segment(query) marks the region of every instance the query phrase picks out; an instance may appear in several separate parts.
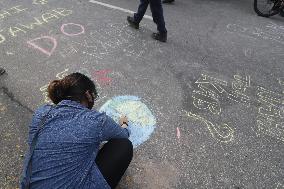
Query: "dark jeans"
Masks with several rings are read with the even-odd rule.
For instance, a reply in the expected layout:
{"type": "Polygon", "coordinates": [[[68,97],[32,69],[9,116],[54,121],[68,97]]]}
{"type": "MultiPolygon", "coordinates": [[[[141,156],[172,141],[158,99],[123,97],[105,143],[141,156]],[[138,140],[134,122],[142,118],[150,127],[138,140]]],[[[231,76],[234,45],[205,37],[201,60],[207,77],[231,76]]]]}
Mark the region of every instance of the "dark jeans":
{"type": "Polygon", "coordinates": [[[161,0],[140,0],[140,5],[139,5],[137,13],[134,14],[134,21],[138,23],[141,21],[146,11],[149,4],[150,4],[150,6],[154,23],[158,24],[157,25],[157,30],[162,33],[167,32],[166,28],[165,27],[165,23],[163,14],[163,10],[161,0]]]}
{"type": "Polygon", "coordinates": [[[115,188],[121,179],[123,175],[128,167],[132,159],[133,153],[133,147],[131,142],[127,139],[111,139],[101,148],[97,155],[96,159],[96,163],[100,171],[111,188],[115,188]]]}

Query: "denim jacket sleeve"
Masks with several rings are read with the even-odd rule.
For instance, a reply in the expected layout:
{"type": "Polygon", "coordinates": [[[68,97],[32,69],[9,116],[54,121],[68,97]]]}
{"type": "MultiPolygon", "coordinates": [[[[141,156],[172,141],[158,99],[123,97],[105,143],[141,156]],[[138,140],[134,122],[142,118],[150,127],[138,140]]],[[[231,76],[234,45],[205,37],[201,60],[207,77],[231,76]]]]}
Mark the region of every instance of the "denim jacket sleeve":
{"type": "Polygon", "coordinates": [[[102,136],[101,140],[103,141],[107,141],[113,138],[128,138],[130,134],[130,132],[128,128],[123,128],[118,124],[111,118],[109,116],[105,115],[102,125],[102,136]]]}

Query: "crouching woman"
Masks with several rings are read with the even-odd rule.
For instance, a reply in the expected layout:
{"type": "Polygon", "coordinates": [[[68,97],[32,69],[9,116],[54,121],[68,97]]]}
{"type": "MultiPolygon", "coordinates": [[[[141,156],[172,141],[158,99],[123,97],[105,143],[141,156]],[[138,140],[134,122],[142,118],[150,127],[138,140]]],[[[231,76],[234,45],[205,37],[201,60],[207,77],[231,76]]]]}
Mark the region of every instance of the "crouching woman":
{"type": "Polygon", "coordinates": [[[127,117],[122,117],[119,124],[105,114],[92,109],[95,100],[98,96],[95,85],[88,77],[80,73],[73,73],[60,80],[55,80],[50,83],[48,89],[49,96],[55,105],[44,105],[35,111],[30,127],[28,140],[29,150],[25,158],[23,173],[20,184],[20,189],[54,189],[58,188],[99,189],[104,189],[115,188],[132,160],[133,150],[132,143],[128,140],[129,134],[127,117]],[[100,145],[104,141],[109,141],[103,146],[100,150],[100,145]]]}

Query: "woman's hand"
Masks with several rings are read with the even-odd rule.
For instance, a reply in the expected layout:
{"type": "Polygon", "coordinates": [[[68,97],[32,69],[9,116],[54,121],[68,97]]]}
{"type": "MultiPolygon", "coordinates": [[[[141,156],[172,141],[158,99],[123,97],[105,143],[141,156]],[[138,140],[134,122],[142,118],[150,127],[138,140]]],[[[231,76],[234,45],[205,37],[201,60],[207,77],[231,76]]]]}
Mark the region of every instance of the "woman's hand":
{"type": "Polygon", "coordinates": [[[122,116],[119,121],[119,123],[121,127],[126,128],[128,125],[128,120],[126,116],[122,116]]]}

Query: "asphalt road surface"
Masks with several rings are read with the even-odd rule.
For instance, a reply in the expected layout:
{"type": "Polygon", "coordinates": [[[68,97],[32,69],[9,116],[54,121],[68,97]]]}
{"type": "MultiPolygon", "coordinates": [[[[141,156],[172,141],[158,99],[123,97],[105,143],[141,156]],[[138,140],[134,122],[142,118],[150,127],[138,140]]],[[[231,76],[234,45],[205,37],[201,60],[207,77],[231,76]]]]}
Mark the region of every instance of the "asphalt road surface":
{"type": "MultiPolygon", "coordinates": [[[[98,110],[105,102],[118,96],[137,97],[152,114],[155,120],[150,121],[143,109],[139,113],[131,115],[134,121],[141,121],[141,127],[147,128],[151,122],[154,130],[144,136],[144,140],[139,142],[134,151],[134,158],[121,183],[120,188],[146,189],[167,188],[187,189],[192,188],[261,188],[284,189],[284,183],[284,25],[282,17],[263,18],[255,15],[252,6],[252,0],[177,0],[172,5],[163,5],[168,35],[168,43],[162,43],[152,40],[150,36],[157,29],[151,18],[151,13],[148,9],[139,31],[129,27],[125,18],[137,9],[139,1],[127,0],[59,0],[0,0],[0,66],[7,70],[0,78],[0,188],[17,188],[24,154],[27,148],[26,141],[29,123],[34,110],[50,100],[46,97],[46,87],[50,80],[62,78],[66,74],[79,71],[91,77],[98,85],[100,96],[94,107],[98,110]]],[[[133,110],[134,103],[129,102],[126,107],[133,110]]]]}

